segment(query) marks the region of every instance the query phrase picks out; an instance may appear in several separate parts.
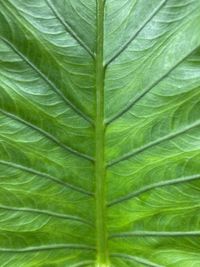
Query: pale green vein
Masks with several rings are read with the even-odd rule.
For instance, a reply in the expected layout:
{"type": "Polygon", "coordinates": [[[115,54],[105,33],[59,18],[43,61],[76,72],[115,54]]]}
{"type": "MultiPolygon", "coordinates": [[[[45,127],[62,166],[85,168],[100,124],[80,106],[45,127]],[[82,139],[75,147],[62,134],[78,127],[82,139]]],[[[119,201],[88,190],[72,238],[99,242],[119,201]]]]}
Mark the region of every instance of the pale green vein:
{"type": "Polygon", "coordinates": [[[90,48],[88,47],[86,43],[81,40],[81,39],[76,33],[73,29],[69,22],[66,22],[62,16],[60,14],[53,3],[49,0],[45,0],[47,4],[52,11],[55,16],[64,27],[69,34],[86,50],[90,56],[94,59],[94,55],[90,48]]]}
{"type": "Polygon", "coordinates": [[[107,233],[106,212],[106,191],[105,187],[106,183],[105,179],[106,179],[105,161],[104,157],[105,151],[105,135],[104,112],[104,88],[105,70],[103,64],[104,26],[104,0],[97,0],[97,36],[96,59],[96,86],[95,84],[96,92],[96,103],[95,126],[95,177],[96,189],[95,187],[96,195],[96,228],[97,262],[97,266],[109,266],[108,251],[107,233]]]}
{"type": "Polygon", "coordinates": [[[195,174],[197,175],[193,175],[179,178],[175,179],[162,181],[160,182],[145,186],[134,192],[121,197],[112,201],[108,204],[109,207],[123,202],[139,196],[142,194],[154,189],[162,187],[174,185],[188,182],[193,181],[200,179],[200,174],[195,174]]]}
{"type": "Polygon", "coordinates": [[[158,145],[163,142],[168,141],[174,138],[179,136],[180,135],[185,133],[190,130],[194,129],[196,127],[200,126],[200,121],[198,121],[178,131],[174,132],[156,140],[145,145],[137,149],[127,153],[124,155],[118,158],[111,161],[107,164],[107,167],[110,167],[114,165],[130,158],[139,154],[148,149],[158,145]]]}
{"type": "Polygon", "coordinates": [[[95,248],[91,246],[75,244],[53,244],[55,245],[38,246],[39,247],[33,246],[35,247],[17,248],[4,248],[0,247],[0,252],[15,253],[19,253],[34,252],[38,252],[54,250],[66,249],[75,250],[95,250],[95,248]]]}
{"type": "Polygon", "coordinates": [[[69,152],[75,155],[88,160],[93,161],[95,159],[85,154],[71,148],[61,142],[55,137],[46,131],[31,123],[19,117],[4,110],[0,109],[0,112],[6,116],[10,117],[12,119],[21,123],[22,123],[30,128],[35,130],[36,131],[40,133],[50,140],[52,141],[59,146],[69,152]]]}
{"type": "Polygon", "coordinates": [[[94,261],[88,260],[90,261],[83,261],[75,264],[69,267],[78,267],[87,266],[93,264],[94,266],[94,261]]]}
{"type": "Polygon", "coordinates": [[[117,51],[113,57],[109,59],[107,63],[105,65],[106,69],[117,57],[119,57],[121,53],[126,50],[126,49],[137,37],[140,33],[147,25],[156,15],[161,9],[167,1],[168,0],[164,0],[160,2],[160,3],[153,11],[150,15],[139,28],[129,40],[117,51]]]}
{"type": "Polygon", "coordinates": [[[1,40],[5,43],[21,58],[44,80],[53,90],[64,102],[65,103],[79,115],[88,122],[93,125],[93,121],[85,114],[79,109],[68,99],[65,96],[49,78],[35,65],[23,54],[9,41],[6,39],[2,37],[0,37],[1,40]]]}
{"type": "Polygon", "coordinates": [[[94,194],[91,192],[85,190],[79,187],[72,185],[61,180],[50,175],[46,173],[42,172],[36,170],[22,165],[7,161],[1,160],[0,159],[0,164],[1,164],[14,168],[30,173],[38,176],[43,177],[63,186],[70,189],[78,192],[89,196],[93,196],[94,194]]]}
{"type": "Polygon", "coordinates": [[[91,222],[88,221],[76,216],[71,215],[63,214],[58,213],[47,210],[43,210],[30,208],[20,207],[12,207],[0,204],[0,209],[11,211],[21,212],[25,212],[29,213],[45,215],[46,216],[55,217],[57,218],[69,220],[81,222],[81,223],[86,224],[91,226],[92,225],[91,222]]]}
{"type": "Polygon", "coordinates": [[[141,94],[139,94],[135,99],[135,97],[128,102],[130,103],[126,105],[123,109],[113,116],[109,118],[105,121],[106,125],[108,125],[110,124],[119,118],[127,112],[144,97],[161,82],[172,72],[192,54],[199,48],[199,45],[196,47],[186,55],[182,58],[173,66],[157,80],[151,85],[144,89],[141,94]]]}
{"type": "Polygon", "coordinates": [[[111,257],[124,259],[125,260],[137,262],[137,263],[142,264],[145,266],[152,267],[163,267],[165,266],[159,265],[150,261],[146,259],[141,258],[136,256],[126,255],[128,254],[117,253],[113,253],[112,252],[111,257]]]}
{"type": "Polygon", "coordinates": [[[138,236],[139,237],[191,237],[199,237],[200,235],[200,231],[160,231],[132,231],[130,232],[118,233],[110,235],[110,238],[129,238],[138,236]]]}

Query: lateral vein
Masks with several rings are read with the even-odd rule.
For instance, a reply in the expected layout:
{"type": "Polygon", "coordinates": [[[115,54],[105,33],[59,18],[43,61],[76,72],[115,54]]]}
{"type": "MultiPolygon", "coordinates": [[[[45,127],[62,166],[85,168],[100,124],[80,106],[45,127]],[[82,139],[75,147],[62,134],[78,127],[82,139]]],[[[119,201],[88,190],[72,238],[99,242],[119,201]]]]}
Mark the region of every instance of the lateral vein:
{"type": "Polygon", "coordinates": [[[42,79],[50,86],[53,90],[64,102],[65,103],[79,115],[88,122],[92,125],[93,125],[93,121],[85,114],[79,109],[68,99],[65,96],[49,78],[40,70],[23,54],[9,41],[6,39],[2,37],[0,37],[1,40],[5,43],[20,57],[36,72],[37,72],[42,79]]]}
{"type": "Polygon", "coordinates": [[[191,130],[196,127],[200,126],[200,122],[198,119],[198,121],[180,130],[165,136],[147,144],[142,147],[141,147],[126,154],[114,160],[110,161],[107,165],[107,167],[110,167],[114,165],[130,158],[141,153],[146,150],[155,146],[161,143],[172,139],[182,134],[187,132],[187,131],[191,130]]]}
{"type": "Polygon", "coordinates": [[[91,157],[87,155],[76,150],[75,150],[59,141],[58,139],[46,131],[35,125],[21,118],[20,117],[10,113],[2,109],[0,109],[0,112],[6,116],[10,117],[12,119],[24,124],[25,125],[35,130],[43,135],[56,144],[62,148],[75,155],[88,160],[90,161],[94,161],[94,158],[91,157]]]}
{"type": "Polygon", "coordinates": [[[151,267],[165,267],[161,265],[159,265],[157,264],[149,261],[149,260],[135,256],[119,253],[115,253],[111,254],[111,257],[115,257],[120,258],[127,260],[133,261],[144,265],[144,266],[151,267]]]}
{"type": "Polygon", "coordinates": [[[108,125],[112,123],[123,115],[127,112],[136,104],[141,100],[142,100],[144,96],[145,96],[161,82],[174,70],[185,60],[193,53],[199,48],[199,45],[198,45],[191,51],[181,59],[169,70],[164,74],[150,86],[146,86],[148,87],[142,91],[136,98],[133,98],[131,99],[129,104],[127,105],[120,111],[112,117],[108,118],[105,122],[107,126],[108,125]]]}
{"type": "Polygon", "coordinates": [[[55,217],[63,219],[77,221],[83,223],[83,224],[92,225],[90,222],[79,217],[71,215],[63,214],[50,211],[46,210],[35,209],[31,208],[19,207],[12,207],[0,204],[0,209],[2,209],[12,211],[22,212],[35,213],[45,215],[52,217],[55,217]]]}
{"type": "Polygon", "coordinates": [[[137,236],[142,237],[179,237],[196,236],[200,236],[200,231],[131,231],[133,232],[128,232],[112,234],[110,237],[111,239],[114,238],[129,238],[137,236]]]}
{"type": "Polygon", "coordinates": [[[95,248],[90,246],[85,245],[73,244],[56,244],[52,245],[40,246],[21,248],[4,248],[0,247],[0,252],[17,253],[34,252],[47,251],[51,250],[64,249],[69,249],[86,250],[95,250],[95,248]]]}
{"type": "Polygon", "coordinates": [[[81,40],[81,39],[73,29],[69,22],[66,22],[59,12],[58,11],[54,5],[51,0],[45,0],[47,4],[52,11],[55,16],[64,27],[69,34],[86,50],[90,56],[94,59],[94,54],[91,50],[87,45],[86,43],[81,40]]]}
{"type": "Polygon", "coordinates": [[[32,174],[46,178],[56,183],[66,187],[66,188],[70,188],[70,189],[89,196],[93,196],[95,195],[91,192],[89,192],[79,187],[72,185],[61,180],[46,173],[41,172],[36,170],[22,165],[7,161],[1,160],[0,159],[0,164],[12,167],[18,169],[22,170],[23,171],[28,172],[32,174]]]}
{"type": "Polygon", "coordinates": [[[168,0],[165,0],[161,2],[155,10],[151,13],[150,17],[145,20],[145,21],[132,37],[120,48],[118,52],[116,52],[116,54],[110,59],[108,61],[105,65],[106,68],[123,52],[135,39],[146,26],[154,17],[160,10],[168,0]]]}
{"type": "Polygon", "coordinates": [[[114,200],[109,203],[108,202],[108,207],[110,207],[123,202],[139,196],[142,194],[154,189],[167,186],[174,185],[182,183],[186,183],[192,181],[194,181],[200,179],[200,174],[195,174],[197,175],[188,176],[180,178],[169,180],[167,180],[156,183],[146,186],[145,186],[138,190],[132,193],[130,193],[126,195],[114,200]]]}

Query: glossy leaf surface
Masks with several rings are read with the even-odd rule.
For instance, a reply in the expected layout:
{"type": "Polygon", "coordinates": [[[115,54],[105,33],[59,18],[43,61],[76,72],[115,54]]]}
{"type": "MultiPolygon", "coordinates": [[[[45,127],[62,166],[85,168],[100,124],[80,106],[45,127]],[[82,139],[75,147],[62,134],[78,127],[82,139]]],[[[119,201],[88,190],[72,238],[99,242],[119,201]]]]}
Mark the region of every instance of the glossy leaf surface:
{"type": "Polygon", "coordinates": [[[200,1],[195,0],[20,0],[0,0],[0,267],[95,267],[138,267],[142,266],[167,267],[200,267],[200,217],[199,213],[200,157],[200,1]]]}

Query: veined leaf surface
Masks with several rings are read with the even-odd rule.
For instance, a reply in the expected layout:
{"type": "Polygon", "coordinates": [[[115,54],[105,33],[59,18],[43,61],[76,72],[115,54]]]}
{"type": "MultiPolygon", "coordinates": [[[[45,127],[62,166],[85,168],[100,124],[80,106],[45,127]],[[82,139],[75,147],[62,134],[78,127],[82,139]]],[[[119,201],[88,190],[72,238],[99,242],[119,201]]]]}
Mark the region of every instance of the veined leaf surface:
{"type": "Polygon", "coordinates": [[[138,267],[142,266],[191,267],[200,267],[200,217],[199,213],[200,157],[200,0],[29,0],[0,0],[0,159],[0,267],[93,267],[138,267]]]}

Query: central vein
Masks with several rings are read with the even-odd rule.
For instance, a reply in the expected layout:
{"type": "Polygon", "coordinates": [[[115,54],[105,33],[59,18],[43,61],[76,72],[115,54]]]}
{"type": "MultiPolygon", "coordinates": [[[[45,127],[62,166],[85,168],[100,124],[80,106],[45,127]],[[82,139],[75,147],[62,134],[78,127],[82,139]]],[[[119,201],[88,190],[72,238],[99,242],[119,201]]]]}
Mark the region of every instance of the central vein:
{"type": "Polygon", "coordinates": [[[104,0],[97,0],[97,36],[96,59],[96,108],[95,131],[95,140],[96,144],[95,153],[95,169],[96,191],[96,219],[97,241],[97,267],[108,267],[108,253],[107,240],[106,217],[106,203],[105,180],[105,170],[104,147],[104,137],[105,133],[104,114],[104,82],[105,70],[103,60],[103,51],[104,41],[103,43],[104,35],[104,0]]]}

